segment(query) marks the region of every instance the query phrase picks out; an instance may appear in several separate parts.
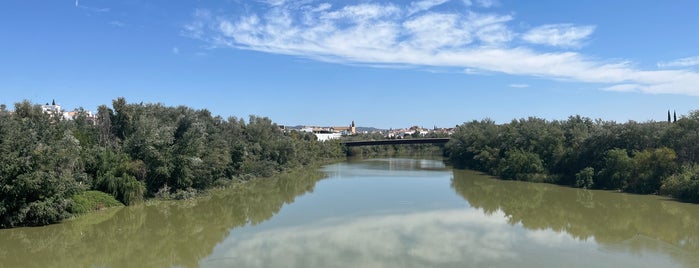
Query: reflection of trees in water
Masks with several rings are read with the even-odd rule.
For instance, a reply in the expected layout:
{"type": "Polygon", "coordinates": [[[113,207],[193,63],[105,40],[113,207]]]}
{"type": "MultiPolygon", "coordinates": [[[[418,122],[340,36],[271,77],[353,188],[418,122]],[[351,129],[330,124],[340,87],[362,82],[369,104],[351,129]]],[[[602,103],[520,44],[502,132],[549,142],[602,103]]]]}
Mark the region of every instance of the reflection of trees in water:
{"type": "Polygon", "coordinates": [[[280,210],[283,205],[294,202],[296,197],[313,190],[315,183],[323,177],[323,173],[313,170],[274,177],[260,179],[237,185],[230,190],[214,191],[209,195],[195,200],[164,202],[148,205],[132,206],[88,215],[65,223],[36,228],[19,228],[0,231],[0,266],[15,267],[169,267],[175,266],[198,267],[198,261],[211,254],[214,246],[225,239],[232,228],[244,226],[248,223],[257,224],[269,219],[280,210]]]}
{"type": "Polygon", "coordinates": [[[699,206],[666,200],[653,196],[632,195],[601,191],[592,191],[569,188],[546,184],[499,180],[484,176],[474,171],[455,170],[451,186],[474,207],[489,213],[501,210],[507,215],[511,224],[521,223],[525,228],[532,230],[550,229],[560,232],[565,232],[579,239],[593,238],[600,244],[609,246],[622,247],[633,252],[637,252],[643,249],[660,251],[673,255],[685,255],[689,252],[695,254],[699,253],[699,206]]]}

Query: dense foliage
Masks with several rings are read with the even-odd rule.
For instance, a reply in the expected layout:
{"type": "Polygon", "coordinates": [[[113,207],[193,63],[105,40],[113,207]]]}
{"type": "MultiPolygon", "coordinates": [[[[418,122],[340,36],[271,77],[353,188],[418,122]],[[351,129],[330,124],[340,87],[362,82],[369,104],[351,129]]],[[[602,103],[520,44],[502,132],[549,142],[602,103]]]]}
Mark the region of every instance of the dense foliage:
{"type": "Polygon", "coordinates": [[[699,202],[699,169],[696,164],[699,160],[699,112],[694,112],[673,122],[655,122],[639,123],[631,121],[623,124],[575,116],[563,121],[549,121],[537,118],[514,120],[506,124],[497,124],[491,120],[474,121],[461,124],[446,147],[446,153],[453,164],[458,167],[475,169],[507,179],[555,183],[586,188],[619,190],[627,192],[647,194],[659,193],[666,194],[684,201],[699,202]]]}
{"type": "Polygon", "coordinates": [[[74,209],[74,198],[88,189],[107,193],[127,205],[149,196],[187,196],[199,190],[225,184],[234,179],[246,180],[253,177],[268,176],[283,170],[313,163],[317,160],[344,156],[345,152],[338,141],[318,142],[313,134],[294,132],[284,132],[268,118],[251,116],[248,122],[234,117],[224,119],[205,110],[196,110],[186,107],[167,107],[160,104],[129,104],[122,98],[113,101],[112,108],[101,105],[93,124],[84,112],[79,113],[75,120],[66,120],[42,111],[40,106],[25,102],[16,104],[13,113],[0,106],[0,227],[49,224],[69,217],[74,209]]]}
{"type": "Polygon", "coordinates": [[[278,213],[285,204],[293,203],[297,197],[313,191],[317,181],[325,176],[315,165],[307,169],[297,169],[270,177],[232,185],[227,190],[212,190],[197,198],[179,202],[149,202],[145,205],[135,206],[127,210],[109,210],[102,213],[89,214],[68,222],[43,228],[22,228],[3,233],[7,234],[0,239],[1,267],[83,267],[106,266],[141,267],[194,267],[207,266],[200,261],[211,255],[215,247],[223,242],[229,235],[230,230],[244,226],[260,224],[278,213]]]}
{"type": "Polygon", "coordinates": [[[113,207],[123,206],[123,204],[117,200],[112,196],[103,192],[90,190],[92,191],[85,191],[79,194],[75,195],[71,198],[73,202],[71,210],[71,213],[80,214],[103,209],[113,207]]]}

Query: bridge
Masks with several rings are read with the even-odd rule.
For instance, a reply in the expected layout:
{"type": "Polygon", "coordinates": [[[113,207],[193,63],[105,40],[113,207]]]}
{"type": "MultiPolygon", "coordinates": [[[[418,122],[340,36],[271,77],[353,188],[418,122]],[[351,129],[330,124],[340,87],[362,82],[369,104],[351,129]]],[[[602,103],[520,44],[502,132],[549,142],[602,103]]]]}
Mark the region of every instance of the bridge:
{"type": "Polygon", "coordinates": [[[359,146],[365,146],[384,145],[407,144],[444,144],[448,142],[451,138],[420,138],[416,139],[400,139],[382,140],[360,141],[346,141],[340,142],[348,147],[359,146]]]}

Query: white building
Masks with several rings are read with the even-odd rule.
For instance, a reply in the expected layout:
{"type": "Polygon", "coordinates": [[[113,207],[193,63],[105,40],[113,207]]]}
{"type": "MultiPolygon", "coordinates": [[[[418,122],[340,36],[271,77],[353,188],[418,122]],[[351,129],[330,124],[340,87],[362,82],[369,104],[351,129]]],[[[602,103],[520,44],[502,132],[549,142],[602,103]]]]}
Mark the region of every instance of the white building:
{"type": "Polygon", "coordinates": [[[50,106],[47,102],[46,105],[41,105],[42,112],[43,112],[50,115],[54,115],[62,113],[62,109],[61,106],[56,104],[54,100],[50,106]]]}
{"type": "Polygon", "coordinates": [[[342,134],[340,133],[315,133],[313,134],[317,137],[318,141],[325,141],[333,139],[337,139],[341,138],[342,134]]]}
{"type": "MultiPolygon", "coordinates": [[[[61,105],[55,103],[53,100],[51,104],[46,103],[46,104],[41,106],[42,112],[43,112],[52,116],[59,115],[61,116],[63,120],[72,120],[76,119],[76,118],[79,113],[77,109],[69,112],[63,111],[61,105]]],[[[90,111],[84,111],[86,116],[87,120],[93,124],[95,123],[96,116],[90,111]]]]}

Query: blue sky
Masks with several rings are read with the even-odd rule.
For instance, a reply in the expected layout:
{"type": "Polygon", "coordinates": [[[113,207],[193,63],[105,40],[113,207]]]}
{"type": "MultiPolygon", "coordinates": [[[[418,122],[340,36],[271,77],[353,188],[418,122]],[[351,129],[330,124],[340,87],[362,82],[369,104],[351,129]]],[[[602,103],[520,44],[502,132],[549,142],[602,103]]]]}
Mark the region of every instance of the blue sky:
{"type": "Polygon", "coordinates": [[[575,115],[619,121],[665,120],[668,109],[684,114],[699,108],[699,5],[698,1],[552,1],[456,0],[379,1],[248,0],[200,1],[9,0],[0,11],[0,103],[11,105],[25,99],[41,104],[54,99],[69,110],[81,106],[89,110],[123,96],[130,102],[156,102],[210,109],[214,114],[247,118],[248,114],[267,116],[281,125],[344,125],[354,120],[361,126],[396,128],[414,125],[449,127],[473,119],[491,118],[499,122],[531,116],[560,120],[575,115]]]}

